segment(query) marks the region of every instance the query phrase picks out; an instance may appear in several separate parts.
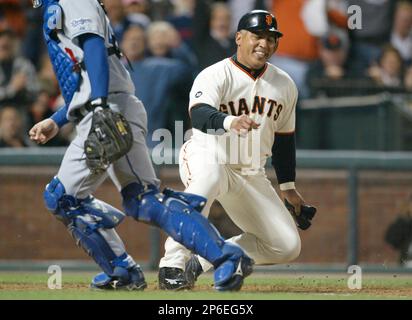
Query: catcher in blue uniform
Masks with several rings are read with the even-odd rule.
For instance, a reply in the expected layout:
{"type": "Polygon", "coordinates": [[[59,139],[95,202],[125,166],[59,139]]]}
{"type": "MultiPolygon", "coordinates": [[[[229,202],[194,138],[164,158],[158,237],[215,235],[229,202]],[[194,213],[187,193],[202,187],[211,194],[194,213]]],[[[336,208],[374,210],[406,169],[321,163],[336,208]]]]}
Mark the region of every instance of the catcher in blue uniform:
{"type": "Polygon", "coordinates": [[[168,189],[159,191],[159,181],[156,177],[145,142],[147,123],[146,113],[143,104],[134,95],[135,90],[129,74],[120,60],[122,56],[102,4],[95,0],[33,0],[33,7],[43,9],[43,29],[49,55],[66,104],[50,118],[37,123],[29,132],[31,139],[42,144],[52,139],[63,125],[70,121],[76,124],[77,135],[68,148],[57,174],[45,188],[44,197],[47,208],[66,226],[78,245],[99,265],[103,272],[94,277],[91,287],[103,289],[126,288],[130,290],[144,289],[147,285],[140,268],[126,251],[124,244],[114,229],[127,215],[139,221],[158,226],[181,244],[211,262],[215,268],[215,288],[222,291],[240,289],[244,278],[252,272],[253,261],[238,247],[225,242],[212,225],[199,213],[206,202],[206,198],[168,189]],[[125,214],[106,203],[93,197],[93,193],[109,175],[122,195],[125,214]]]}

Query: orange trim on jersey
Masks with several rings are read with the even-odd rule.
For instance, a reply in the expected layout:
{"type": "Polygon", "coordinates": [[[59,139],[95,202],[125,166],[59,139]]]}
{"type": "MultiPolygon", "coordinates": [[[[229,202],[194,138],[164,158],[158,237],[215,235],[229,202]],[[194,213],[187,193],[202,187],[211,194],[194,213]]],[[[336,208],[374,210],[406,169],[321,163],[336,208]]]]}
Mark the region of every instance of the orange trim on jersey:
{"type": "Polygon", "coordinates": [[[255,81],[261,77],[262,77],[266,70],[267,70],[268,65],[269,64],[265,63],[264,70],[255,78],[251,73],[247,71],[243,68],[237,63],[233,59],[231,56],[230,60],[234,65],[246,74],[255,81]]]}
{"type": "Polygon", "coordinates": [[[294,131],[286,132],[275,132],[275,135],[293,135],[295,133],[295,129],[294,131]]]}

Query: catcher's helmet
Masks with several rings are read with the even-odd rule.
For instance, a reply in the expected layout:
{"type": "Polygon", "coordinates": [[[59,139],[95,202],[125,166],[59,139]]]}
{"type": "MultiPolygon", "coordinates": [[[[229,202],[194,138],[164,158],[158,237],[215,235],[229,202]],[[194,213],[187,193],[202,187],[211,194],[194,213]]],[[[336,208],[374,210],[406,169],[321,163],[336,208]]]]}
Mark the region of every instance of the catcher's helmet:
{"type": "Polygon", "coordinates": [[[265,31],[274,32],[278,37],[282,37],[283,35],[277,28],[277,21],[274,15],[267,11],[263,10],[254,10],[242,16],[239,22],[238,26],[237,31],[243,30],[247,30],[252,32],[261,31],[265,31]]]}

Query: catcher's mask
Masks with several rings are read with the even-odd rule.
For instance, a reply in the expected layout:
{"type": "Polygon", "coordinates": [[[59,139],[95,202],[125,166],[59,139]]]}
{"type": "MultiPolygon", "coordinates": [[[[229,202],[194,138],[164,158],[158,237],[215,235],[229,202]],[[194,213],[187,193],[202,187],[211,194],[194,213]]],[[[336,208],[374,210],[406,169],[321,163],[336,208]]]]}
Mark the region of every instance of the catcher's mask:
{"type": "Polygon", "coordinates": [[[38,8],[42,6],[43,2],[42,0],[32,0],[33,6],[33,8],[38,8]]]}

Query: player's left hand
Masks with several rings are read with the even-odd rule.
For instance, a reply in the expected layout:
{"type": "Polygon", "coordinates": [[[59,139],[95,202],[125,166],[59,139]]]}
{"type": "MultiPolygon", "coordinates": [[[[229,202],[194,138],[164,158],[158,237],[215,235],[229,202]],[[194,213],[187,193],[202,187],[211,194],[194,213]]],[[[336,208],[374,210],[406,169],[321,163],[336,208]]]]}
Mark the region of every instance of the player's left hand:
{"type": "Polygon", "coordinates": [[[300,194],[296,189],[292,189],[288,190],[280,191],[283,202],[286,200],[294,207],[295,211],[296,214],[299,215],[301,210],[301,206],[305,204],[305,202],[303,198],[300,194]]]}
{"type": "Polygon", "coordinates": [[[306,204],[302,197],[297,190],[293,189],[291,190],[281,191],[281,197],[284,202],[286,207],[291,214],[295,221],[298,227],[303,230],[307,230],[311,226],[312,222],[311,222],[316,213],[317,209],[314,207],[306,204]]]}

